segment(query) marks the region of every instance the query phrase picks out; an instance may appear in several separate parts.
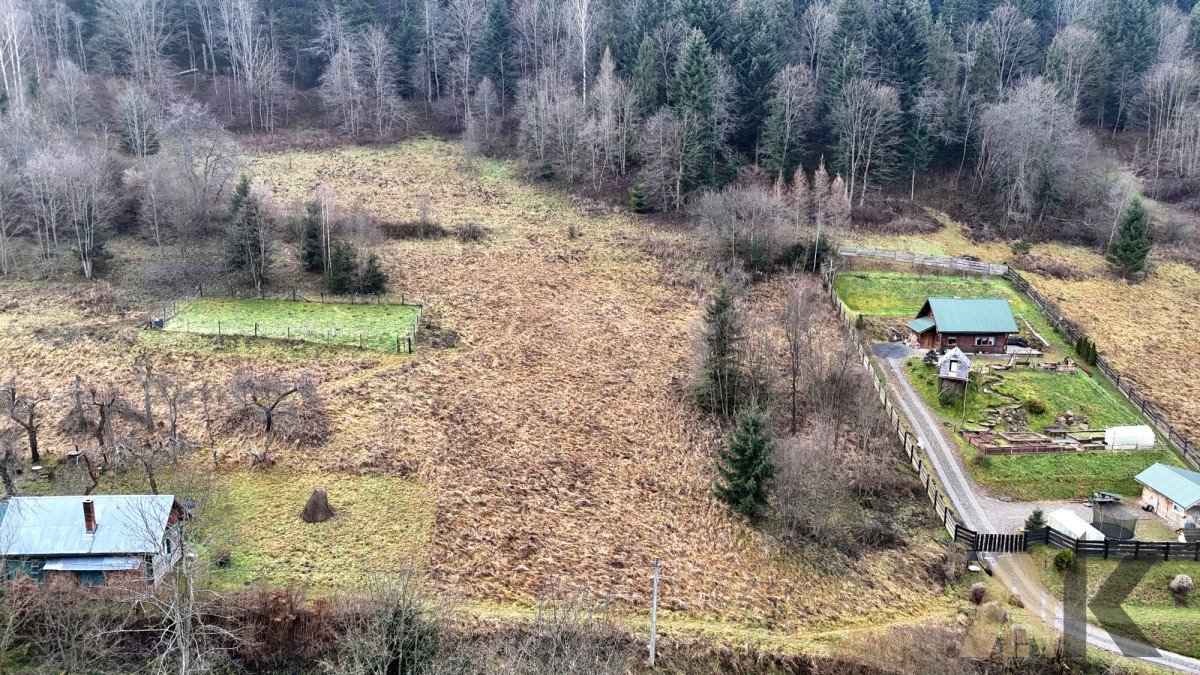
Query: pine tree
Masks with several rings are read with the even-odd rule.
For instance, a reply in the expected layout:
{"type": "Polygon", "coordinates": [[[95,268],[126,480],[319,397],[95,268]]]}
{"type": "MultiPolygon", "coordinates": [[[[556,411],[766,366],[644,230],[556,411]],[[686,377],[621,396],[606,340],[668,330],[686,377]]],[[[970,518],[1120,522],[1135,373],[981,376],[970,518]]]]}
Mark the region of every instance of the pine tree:
{"type": "Polygon", "coordinates": [[[910,111],[919,91],[925,72],[931,26],[928,0],[882,0],[876,11],[871,32],[872,46],[880,80],[897,90],[903,111],[910,111]]]}
{"type": "Polygon", "coordinates": [[[980,15],[978,0],[945,0],[941,3],[938,15],[938,20],[944,22],[950,34],[954,38],[955,42],[961,44],[966,37],[971,26],[978,20],[980,15]]]}
{"type": "Polygon", "coordinates": [[[634,68],[645,38],[662,24],[675,18],[677,11],[676,3],[672,0],[637,0],[633,13],[628,13],[627,28],[624,32],[624,39],[617,53],[617,59],[621,72],[628,72],[634,68]]]}
{"type": "Polygon", "coordinates": [[[729,30],[731,8],[728,0],[679,0],[679,17],[687,26],[701,31],[705,36],[714,52],[719,53],[724,52],[729,30]]]}
{"type": "Polygon", "coordinates": [[[1045,519],[1043,510],[1039,508],[1033,510],[1024,523],[1024,530],[1027,532],[1034,532],[1043,529],[1047,526],[1045,519]]]}
{"type": "Polygon", "coordinates": [[[366,258],[359,270],[356,282],[357,292],[369,295],[379,295],[386,292],[389,277],[382,269],[381,264],[376,254],[371,253],[366,258]]]}
{"type": "MultiPolygon", "coordinates": [[[[717,65],[705,37],[697,30],[693,30],[686,40],[670,86],[671,106],[684,131],[684,157],[680,191],[685,194],[699,188],[710,186],[715,183],[717,155],[720,143],[717,133],[717,65]]],[[[677,202],[681,202],[682,195],[677,195],[677,202]]]]}
{"type": "Polygon", "coordinates": [[[728,417],[734,413],[738,400],[738,392],[741,382],[739,360],[742,337],[742,325],[732,292],[726,284],[721,284],[716,289],[705,312],[704,321],[703,345],[704,353],[700,377],[693,387],[692,395],[697,404],[706,411],[728,417]]]}
{"type": "Polygon", "coordinates": [[[481,46],[481,75],[490,79],[495,87],[502,103],[513,94],[518,69],[516,61],[513,40],[512,21],[507,0],[490,0],[486,19],[486,25],[481,46]]]}
{"type": "Polygon", "coordinates": [[[226,248],[225,263],[227,272],[244,275],[260,291],[267,278],[270,267],[273,250],[269,229],[269,220],[265,207],[258,198],[248,192],[248,181],[243,177],[235,191],[230,207],[232,217],[227,231],[225,244],[226,248]]]}
{"type": "Polygon", "coordinates": [[[1105,120],[1115,128],[1122,126],[1128,118],[1132,98],[1140,91],[1141,76],[1147,71],[1155,57],[1157,42],[1153,7],[1150,0],[1104,0],[1097,21],[1097,28],[1104,45],[1108,61],[1106,74],[1107,96],[1105,100],[1105,120]]]}
{"type": "Polygon", "coordinates": [[[300,239],[299,260],[306,271],[316,273],[323,272],[324,264],[319,206],[316,202],[309,202],[306,206],[306,210],[300,224],[300,239]]]}
{"type": "Polygon", "coordinates": [[[974,62],[967,77],[967,94],[977,101],[984,102],[993,102],[998,100],[1001,87],[999,57],[994,37],[990,29],[983,29],[977,38],[974,62]]]}
{"type": "Polygon", "coordinates": [[[250,181],[248,175],[241,175],[230,200],[230,204],[227,213],[227,220],[232,221],[236,218],[242,206],[250,193],[250,181]]]}
{"type": "Polygon", "coordinates": [[[330,255],[330,273],[326,278],[326,286],[330,293],[337,294],[345,294],[355,291],[355,284],[358,274],[357,251],[348,243],[341,240],[334,240],[331,246],[330,255]]]}
{"type": "Polygon", "coordinates": [[[720,451],[718,469],[719,477],[714,486],[714,495],[736,512],[755,522],[761,518],[767,506],[770,492],[770,483],[775,471],[771,458],[774,443],[765,414],[756,409],[748,409],[738,415],[736,426],[728,441],[727,447],[720,451]]]}
{"type": "Polygon", "coordinates": [[[647,36],[642,41],[637,53],[631,85],[637,104],[640,116],[644,118],[652,114],[667,102],[668,83],[664,73],[664,66],[661,62],[660,54],[651,37],[647,36]]]}
{"type": "Polygon", "coordinates": [[[1185,44],[1187,53],[1193,58],[1200,58],[1200,3],[1197,3],[1190,11],[1188,17],[1187,35],[1185,44]]]}
{"type": "Polygon", "coordinates": [[[766,93],[770,88],[773,80],[787,62],[787,36],[783,28],[792,24],[789,5],[784,5],[778,0],[744,0],[734,11],[733,27],[729,40],[728,56],[738,86],[735,104],[738,127],[733,138],[733,145],[749,154],[755,151],[759,133],[768,114],[766,93]]]}
{"type": "Polygon", "coordinates": [[[1124,278],[1131,279],[1140,274],[1145,268],[1147,256],[1151,248],[1149,238],[1148,215],[1140,199],[1135,197],[1121,218],[1116,236],[1108,249],[1107,260],[1113,271],[1124,278]]]}

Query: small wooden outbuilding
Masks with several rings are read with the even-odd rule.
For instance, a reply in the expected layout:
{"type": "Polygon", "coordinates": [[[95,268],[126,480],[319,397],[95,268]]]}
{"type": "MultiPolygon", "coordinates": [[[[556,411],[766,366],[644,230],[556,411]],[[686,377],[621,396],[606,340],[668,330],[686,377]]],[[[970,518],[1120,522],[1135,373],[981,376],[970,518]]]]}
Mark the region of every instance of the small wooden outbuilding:
{"type": "Polygon", "coordinates": [[[961,396],[965,393],[969,378],[970,371],[972,366],[971,361],[961,349],[955,347],[940,358],[939,363],[939,394],[944,391],[949,390],[961,396]]]}
{"type": "Polygon", "coordinates": [[[1009,336],[1020,333],[1008,302],[1002,298],[928,298],[915,319],[906,325],[911,332],[910,339],[918,348],[947,350],[957,348],[969,353],[1006,354],[1009,336]]]}

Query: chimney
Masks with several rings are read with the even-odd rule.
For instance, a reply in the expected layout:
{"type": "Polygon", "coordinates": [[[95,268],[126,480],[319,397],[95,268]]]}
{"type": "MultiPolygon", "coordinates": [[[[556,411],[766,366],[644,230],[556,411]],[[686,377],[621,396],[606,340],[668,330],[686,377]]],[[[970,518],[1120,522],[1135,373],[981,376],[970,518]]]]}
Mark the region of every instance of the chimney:
{"type": "Polygon", "coordinates": [[[97,526],[93,500],[86,499],[82,503],[85,529],[87,534],[94,534],[97,526]]]}

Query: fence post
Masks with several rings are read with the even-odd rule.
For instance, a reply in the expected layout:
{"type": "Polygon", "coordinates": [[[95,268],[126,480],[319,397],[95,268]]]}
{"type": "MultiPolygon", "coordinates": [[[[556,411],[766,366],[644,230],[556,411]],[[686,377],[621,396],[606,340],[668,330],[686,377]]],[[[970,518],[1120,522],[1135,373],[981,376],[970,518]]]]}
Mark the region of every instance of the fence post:
{"type": "Polygon", "coordinates": [[[400,337],[401,336],[397,335],[396,340],[396,353],[399,354],[401,350],[400,349],[400,337]]]}
{"type": "Polygon", "coordinates": [[[363,339],[362,334],[360,331],[359,338],[359,350],[363,349],[363,339]]]}
{"type": "Polygon", "coordinates": [[[295,288],[293,288],[292,291],[292,301],[295,302],[297,297],[295,288]]]}
{"type": "Polygon", "coordinates": [[[1106,537],[1104,541],[1104,547],[1103,558],[1108,560],[1109,554],[1109,544],[1110,540],[1106,537]]]}
{"type": "Polygon", "coordinates": [[[258,337],[258,322],[254,322],[254,337],[258,337]]]}
{"type": "Polygon", "coordinates": [[[291,339],[290,324],[288,324],[286,328],[287,332],[287,338],[290,342],[291,339]]]}
{"type": "Polygon", "coordinates": [[[412,353],[412,340],[411,336],[410,336],[406,338],[407,342],[407,353],[410,354],[412,353]]]}
{"type": "Polygon", "coordinates": [[[219,319],[217,322],[218,332],[218,336],[221,337],[222,333],[221,325],[221,321],[219,319]]]}
{"type": "Polygon", "coordinates": [[[1167,541],[1165,544],[1164,557],[1164,561],[1169,561],[1171,542],[1167,541]]]}

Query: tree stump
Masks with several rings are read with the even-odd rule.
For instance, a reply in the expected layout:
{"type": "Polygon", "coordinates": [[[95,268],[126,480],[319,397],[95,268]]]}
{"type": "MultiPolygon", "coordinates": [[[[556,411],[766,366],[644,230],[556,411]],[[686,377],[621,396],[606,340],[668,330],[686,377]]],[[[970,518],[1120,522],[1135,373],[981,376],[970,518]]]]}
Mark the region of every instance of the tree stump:
{"type": "Polygon", "coordinates": [[[308,523],[313,523],[324,522],[333,517],[335,513],[329,503],[326,491],[321,489],[315,489],[300,514],[301,519],[308,523]]]}

